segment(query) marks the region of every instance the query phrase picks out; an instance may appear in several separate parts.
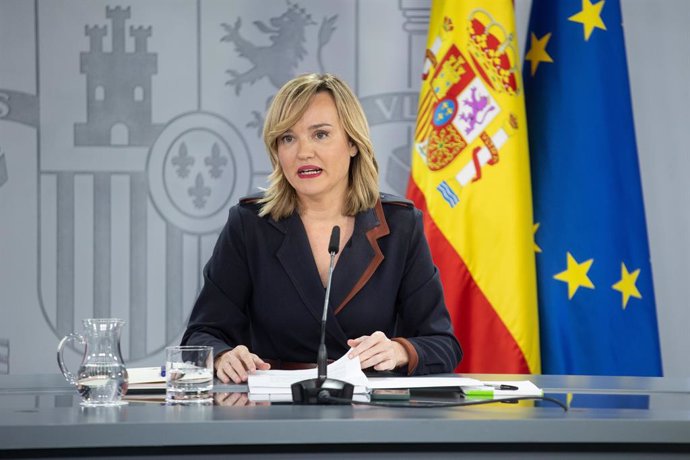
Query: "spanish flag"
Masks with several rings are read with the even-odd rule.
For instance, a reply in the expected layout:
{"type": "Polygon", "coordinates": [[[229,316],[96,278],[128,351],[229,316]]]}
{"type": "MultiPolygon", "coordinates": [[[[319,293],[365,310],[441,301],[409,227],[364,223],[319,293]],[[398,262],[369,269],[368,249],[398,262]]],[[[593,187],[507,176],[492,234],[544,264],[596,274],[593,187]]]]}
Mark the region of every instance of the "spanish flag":
{"type": "Polygon", "coordinates": [[[425,229],[435,263],[439,268],[454,329],[466,353],[458,372],[511,373],[540,373],[540,361],[532,207],[526,121],[518,46],[512,0],[433,0],[412,157],[412,171],[407,194],[424,213],[425,229]]]}

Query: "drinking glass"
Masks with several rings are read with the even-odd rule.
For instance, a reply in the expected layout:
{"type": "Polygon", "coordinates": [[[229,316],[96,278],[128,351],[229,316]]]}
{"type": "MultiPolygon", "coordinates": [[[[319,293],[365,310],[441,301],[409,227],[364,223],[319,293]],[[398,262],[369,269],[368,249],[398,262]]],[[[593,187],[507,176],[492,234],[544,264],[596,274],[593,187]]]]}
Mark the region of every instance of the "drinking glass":
{"type": "Polygon", "coordinates": [[[171,346],[166,348],[166,401],[170,403],[212,403],[213,373],[213,348],[209,346],[171,346]]]}

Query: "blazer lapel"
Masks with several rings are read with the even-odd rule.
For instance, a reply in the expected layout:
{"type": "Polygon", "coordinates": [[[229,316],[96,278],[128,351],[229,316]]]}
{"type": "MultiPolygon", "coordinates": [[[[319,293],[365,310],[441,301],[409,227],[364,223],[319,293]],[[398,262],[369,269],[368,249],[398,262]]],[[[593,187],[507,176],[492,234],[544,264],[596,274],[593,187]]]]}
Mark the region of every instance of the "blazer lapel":
{"type": "Polygon", "coordinates": [[[356,217],[355,228],[349,245],[341,255],[335,268],[330,298],[333,314],[339,313],[347,304],[362,288],[369,280],[384,258],[377,240],[390,233],[380,200],[378,200],[374,208],[368,211],[361,213],[356,217]]]}
{"type": "MultiPolygon", "coordinates": [[[[278,222],[272,221],[275,226],[283,231],[285,235],[282,245],[276,252],[276,256],[299,295],[304,305],[315,320],[314,328],[317,332],[323,313],[323,304],[325,296],[325,290],[321,282],[304,227],[298,215],[294,212],[291,216],[278,222]]],[[[331,306],[329,310],[327,322],[327,331],[331,337],[341,343],[345,343],[348,338],[333,315],[331,306]]],[[[330,294],[332,298],[333,287],[330,294]]]]}

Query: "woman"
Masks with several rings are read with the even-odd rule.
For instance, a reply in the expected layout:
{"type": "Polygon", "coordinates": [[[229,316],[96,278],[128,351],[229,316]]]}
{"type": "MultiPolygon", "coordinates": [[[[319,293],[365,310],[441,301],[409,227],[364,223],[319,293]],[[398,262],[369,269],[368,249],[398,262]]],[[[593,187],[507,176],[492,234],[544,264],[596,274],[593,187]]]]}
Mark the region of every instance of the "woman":
{"type": "Polygon", "coordinates": [[[292,79],[279,90],[268,111],[263,135],[273,166],[269,187],[264,193],[243,199],[230,210],[228,221],[204,270],[205,282],[192,313],[182,344],[214,346],[216,375],[222,382],[244,382],[255,369],[314,367],[320,335],[320,325],[330,258],[328,247],[332,227],[340,226],[340,249],[333,274],[326,337],[329,359],[337,359],[350,350],[349,357],[359,356],[363,369],[392,370],[412,375],[453,371],[462,356],[460,345],[454,337],[437,270],[433,265],[424,235],[421,214],[409,201],[379,193],[377,168],[365,115],[356,97],[345,83],[333,75],[309,74],[292,79]]]}

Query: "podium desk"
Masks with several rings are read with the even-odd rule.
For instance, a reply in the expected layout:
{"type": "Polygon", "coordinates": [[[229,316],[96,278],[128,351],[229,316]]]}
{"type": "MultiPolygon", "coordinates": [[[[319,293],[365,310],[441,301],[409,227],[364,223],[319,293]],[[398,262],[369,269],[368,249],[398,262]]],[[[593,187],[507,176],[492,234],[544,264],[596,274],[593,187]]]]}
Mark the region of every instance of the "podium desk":
{"type": "MultiPolygon", "coordinates": [[[[404,458],[456,458],[463,455],[485,458],[510,457],[533,458],[536,454],[550,457],[640,455],[656,457],[690,455],[690,379],[619,377],[516,375],[468,375],[485,380],[531,380],[549,395],[571,403],[568,413],[552,403],[493,404],[481,406],[446,408],[396,408],[353,406],[297,406],[289,404],[242,406],[169,406],[159,403],[130,402],[127,406],[111,408],[82,408],[76,391],[59,374],[49,375],[0,375],[0,457],[43,458],[101,457],[114,458],[218,458],[233,455],[278,458],[366,458],[373,456],[404,458]]],[[[246,385],[218,385],[216,391],[246,392],[246,385]]]]}

